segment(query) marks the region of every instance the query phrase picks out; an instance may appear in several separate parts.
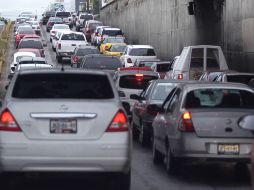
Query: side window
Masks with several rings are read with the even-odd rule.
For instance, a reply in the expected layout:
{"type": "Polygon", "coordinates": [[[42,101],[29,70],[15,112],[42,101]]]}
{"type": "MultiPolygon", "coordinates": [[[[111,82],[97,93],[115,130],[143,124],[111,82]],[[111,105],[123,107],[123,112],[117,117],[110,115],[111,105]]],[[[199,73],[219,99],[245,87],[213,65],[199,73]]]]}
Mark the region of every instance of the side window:
{"type": "Polygon", "coordinates": [[[176,88],[172,89],[172,90],[169,94],[164,101],[162,105],[162,108],[165,110],[168,108],[171,98],[174,94],[176,90],[176,88]]]}
{"type": "Polygon", "coordinates": [[[204,49],[202,48],[195,48],[193,49],[192,49],[190,65],[190,70],[189,77],[190,75],[190,80],[198,80],[204,69],[204,49]]]}
{"type": "Polygon", "coordinates": [[[180,93],[180,89],[177,90],[177,91],[173,96],[167,108],[166,113],[167,114],[172,114],[174,111],[176,107],[179,97],[180,93]]]}

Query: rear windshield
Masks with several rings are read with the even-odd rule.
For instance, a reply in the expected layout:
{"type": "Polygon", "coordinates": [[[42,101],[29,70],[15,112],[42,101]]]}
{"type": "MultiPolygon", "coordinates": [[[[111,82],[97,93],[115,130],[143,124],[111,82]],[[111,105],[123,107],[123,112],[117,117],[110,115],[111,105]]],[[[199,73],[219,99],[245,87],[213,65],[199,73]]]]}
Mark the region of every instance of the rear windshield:
{"type": "Polygon", "coordinates": [[[148,86],[149,81],[154,80],[159,78],[155,76],[145,75],[141,76],[140,74],[139,76],[133,75],[124,75],[126,76],[121,76],[119,83],[119,85],[121,88],[134,89],[143,89],[148,86]]]}
{"type": "Polygon", "coordinates": [[[57,18],[53,17],[48,20],[51,22],[62,22],[64,21],[60,18],[57,18]]]}
{"type": "Polygon", "coordinates": [[[93,16],[91,15],[81,15],[80,18],[81,19],[89,20],[93,20],[93,16]]]}
{"type": "Polygon", "coordinates": [[[168,64],[158,64],[156,65],[157,69],[157,72],[168,72],[170,69],[170,63],[168,64]]]}
{"type": "Polygon", "coordinates": [[[18,63],[20,64],[46,64],[45,61],[22,61],[20,62],[18,63]]]}
{"type": "Polygon", "coordinates": [[[158,83],[155,87],[151,97],[151,99],[156,100],[165,100],[165,99],[171,91],[175,88],[175,84],[165,83],[158,83]]]}
{"type": "Polygon", "coordinates": [[[151,67],[154,63],[158,63],[156,62],[144,61],[140,61],[138,65],[140,67],[151,67]]]}
{"type": "Polygon", "coordinates": [[[69,28],[69,26],[67,25],[54,25],[54,29],[64,29],[68,30],[69,28]]]}
{"type": "Polygon", "coordinates": [[[99,23],[90,23],[89,26],[90,30],[95,30],[97,26],[102,26],[102,23],[98,22],[99,23]]]}
{"type": "Polygon", "coordinates": [[[155,56],[155,51],[153,49],[147,48],[134,48],[136,49],[132,49],[129,54],[129,55],[134,56],[155,56]]]}
{"type": "Polygon", "coordinates": [[[112,52],[124,52],[126,48],[126,46],[124,45],[113,45],[110,50],[112,52]]]}
{"type": "Polygon", "coordinates": [[[20,48],[18,49],[24,48],[28,48],[39,49],[43,49],[43,46],[41,42],[39,41],[30,40],[28,41],[21,41],[18,47],[20,48]]]}
{"type": "Polygon", "coordinates": [[[72,33],[70,34],[63,34],[63,35],[61,39],[61,40],[65,40],[76,41],[74,40],[79,41],[85,41],[85,39],[83,35],[81,34],[72,33]]]}
{"type": "Polygon", "coordinates": [[[31,30],[23,30],[23,29],[19,31],[19,34],[34,34],[34,32],[31,28],[31,30]]]}
{"type": "Polygon", "coordinates": [[[250,85],[250,81],[253,81],[254,79],[254,75],[228,75],[227,77],[227,81],[230,82],[242,83],[245,84],[250,85]]]}
{"type": "Polygon", "coordinates": [[[122,65],[119,59],[112,57],[89,57],[85,59],[82,67],[88,69],[95,69],[112,70],[116,70],[121,67],[122,67],[122,65]]]}
{"type": "Polygon", "coordinates": [[[186,98],[185,107],[188,108],[229,108],[248,109],[253,109],[254,107],[254,93],[245,90],[233,89],[212,89],[208,88],[210,89],[200,89],[191,91],[187,94],[186,98]]]}
{"type": "Polygon", "coordinates": [[[123,35],[123,34],[121,30],[103,30],[103,33],[101,34],[111,36],[123,35]]]}
{"type": "Polygon", "coordinates": [[[100,53],[98,49],[79,49],[76,54],[78,56],[85,56],[91,54],[99,54],[100,53]]]}
{"type": "Polygon", "coordinates": [[[107,76],[100,75],[84,74],[48,74],[42,73],[44,74],[37,74],[19,75],[16,81],[12,94],[13,98],[36,99],[40,98],[47,99],[110,99],[114,98],[113,91],[107,76]]]}
{"type": "Polygon", "coordinates": [[[71,17],[71,16],[70,12],[58,12],[57,11],[56,16],[61,17],[71,17]]]}

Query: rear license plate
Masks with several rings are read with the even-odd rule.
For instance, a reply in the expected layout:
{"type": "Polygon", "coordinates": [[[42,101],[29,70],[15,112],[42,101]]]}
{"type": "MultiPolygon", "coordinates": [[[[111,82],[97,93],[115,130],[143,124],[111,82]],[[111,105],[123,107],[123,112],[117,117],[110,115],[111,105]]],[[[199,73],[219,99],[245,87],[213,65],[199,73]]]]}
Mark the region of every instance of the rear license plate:
{"type": "Polygon", "coordinates": [[[77,133],[77,120],[73,119],[51,119],[50,122],[50,133],[57,134],[73,134],[77,133]]]}
{"type": "Polygon", "coordinates": [[[218,144],[218,154],[227,155],[238,155],[240,151],[240,148],[239,144],[218,144]]]}

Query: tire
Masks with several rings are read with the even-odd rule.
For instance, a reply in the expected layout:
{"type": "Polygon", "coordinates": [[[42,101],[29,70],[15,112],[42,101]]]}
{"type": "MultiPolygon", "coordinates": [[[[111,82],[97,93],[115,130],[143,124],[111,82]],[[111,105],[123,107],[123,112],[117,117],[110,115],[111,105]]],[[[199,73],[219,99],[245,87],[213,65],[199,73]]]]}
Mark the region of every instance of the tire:
{"type": "Polygon", "coordinates": [[[166,149],[166,153],[165,157],[164,161],[165,159],[165,164],[166,170],[169,175],[174,175],[177,171],[179,165],[177,164],[179,164],[176,159],[172,154],[170,147],[171,146],[167,146],[166,149]]]}
{"type": "Polygon", "coordinates": [[[142,122],[140,127],[139,140],[139,141],[143,147],[145,147],[149,146],[150,142],[150,136],[146,130],[145,130],[143,122],[142,122]]]}
{"type": "Polygon", "coordinates": [[[131,173],[130,170],[127,174],[123,173],[121,173],[113,175],[114,176],[112,180],[111,182],[110,180],[111,185],[110,183],[110,190],[130,190],[131,184],[131,173]]]}
{"type": "Polygon", "coordinates": [[[131,124],[132,128],[132,132],[133,140],[137,140],[139,136],[139,132],[140,133],[138,129],[137,130],[137,126],[134,124],[133,120],[131,124]]]}
{"type": "Polygon", "coordinates": [[[153,163],[156,165],[162,164],[163,162],[164,157],[162,153],[161,153],[156,149],[156,145],[154,140],[153,142],[152,149],[153,163]]]}

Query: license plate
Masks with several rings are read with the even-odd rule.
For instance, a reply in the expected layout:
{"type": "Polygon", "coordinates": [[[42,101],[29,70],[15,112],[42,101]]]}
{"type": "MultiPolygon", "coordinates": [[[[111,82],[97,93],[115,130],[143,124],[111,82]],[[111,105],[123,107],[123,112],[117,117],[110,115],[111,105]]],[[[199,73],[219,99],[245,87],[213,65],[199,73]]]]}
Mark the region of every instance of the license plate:
{"type": "Polygon", "coordinates": [[[240,149],[239,144],[219,144],[218,147],[218,154],[231,155],[238,155],[240,151],[240,149]]]}
{"type": "Polygon", "coordinates": [[[50,133],[57,134],[73,134],[77,133],[77,120],[73,119],[54,119],[50,120],[50,133]]]}

